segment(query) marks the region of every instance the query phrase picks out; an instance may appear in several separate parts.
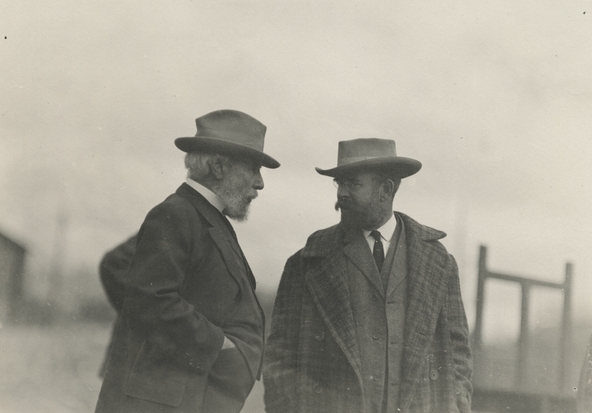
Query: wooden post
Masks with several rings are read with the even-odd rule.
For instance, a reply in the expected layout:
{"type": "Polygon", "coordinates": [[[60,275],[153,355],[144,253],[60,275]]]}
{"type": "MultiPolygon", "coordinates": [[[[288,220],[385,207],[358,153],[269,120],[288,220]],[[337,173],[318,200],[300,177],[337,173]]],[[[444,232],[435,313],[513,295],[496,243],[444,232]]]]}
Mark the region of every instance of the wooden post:
{"type": "Polygon", "coordinates": [[[520,334],[518,346],[518,362],[517,383],[517,387],[524,390],[524,387],[527,382],[528,361],[529,335],[529,309],[530,285],[526,283],[521,283],[522,292],[521,305],[521,313],[520,334]]]}
{"type": "Polygon", "coordinates": [[[484,310],[484,287],[487,274],[486,260],[487,258],[487,247],[481,244],[479,252],[478,281],[477,287],[476,308],[476,313],[475,326],[473,338],[473,350],[477,352],[481,351],[483,343],[482,338],[483,308],[484,310]]]}
{"type": "Polygon", "coordinates": [[[561,355],[560,356],[559,375],[558,390],[562,392],[566,390],[566,385],[569,375],[569,357],[572,331],[571,318],[572,284],[573,266],[570,262],[566,263],[565,278],[563,289],[564,293],[564,302],[562,318],[562,334],[560,346],[561,355]]]}

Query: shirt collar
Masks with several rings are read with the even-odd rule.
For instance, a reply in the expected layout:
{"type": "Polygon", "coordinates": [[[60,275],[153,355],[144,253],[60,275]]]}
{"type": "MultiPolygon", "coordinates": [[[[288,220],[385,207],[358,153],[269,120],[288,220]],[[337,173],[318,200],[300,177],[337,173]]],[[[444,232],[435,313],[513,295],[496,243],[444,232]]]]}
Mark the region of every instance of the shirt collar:
{"type": "MultiPolygon", "coordinates": [[[[392,213],[389,220],[379,228],[376,229],[381,233],[381,238],[389,243],[393,235],[397,225],[397,220],[392,213]]],[[[363,230],[364,235],[367,239],[371,232],[370,230],[363,230]]]]}
{"type": "Polygon", "coordinates": [[[216,194],[209,189],[195,181],[187,177],[186,183],[199,193],[201,195],[217,209],[222,213],[226,206],[223,200],[216,194]]]}

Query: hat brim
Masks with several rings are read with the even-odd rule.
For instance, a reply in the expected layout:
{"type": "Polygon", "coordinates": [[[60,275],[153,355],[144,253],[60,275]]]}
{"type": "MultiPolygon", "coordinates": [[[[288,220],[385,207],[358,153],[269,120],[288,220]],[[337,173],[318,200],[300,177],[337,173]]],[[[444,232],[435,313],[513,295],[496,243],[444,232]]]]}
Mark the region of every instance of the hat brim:
{"type": "Polygon", "coordinates": [[[405,178],[418,172],[422,166],[421,162],[414,159],[402,157],[384,157],[382,158],[376,158],[359,161],[329,169],[324,170],[317,167],[315,169],[319,174],[336,178],[361,170],[374,171],[381,173],[387,173],[393,177],[400,178],[405,178]]]}
{"type": "Polygon", "coordinates": [[[198,151],[214,151],[231,155],[236,155],[254,160],[258,162],[263,166],[267,168],[274,169],[279,167],[280,163],[270,156],[262,152],[247,146],[214,138],[203,137],[182,137],[175,139],[174,143],[177,148],[185,152],[198,151]]]}

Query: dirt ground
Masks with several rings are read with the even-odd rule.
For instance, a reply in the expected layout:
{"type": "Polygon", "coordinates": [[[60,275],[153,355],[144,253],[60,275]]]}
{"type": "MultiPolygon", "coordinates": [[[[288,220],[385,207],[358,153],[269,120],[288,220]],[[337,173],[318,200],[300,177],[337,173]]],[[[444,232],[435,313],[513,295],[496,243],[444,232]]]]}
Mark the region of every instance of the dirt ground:
{"type": "MultiPolygon", "coordinates": [[[[22,326],[0,326],[0,413],[93,413],[101,383],[98,373],[112,328],[107,324],[83,323],[48,327],[22,326]]],[[[258,381],[243,410],[244,413],[263,413],[262,386],[258,381]]]]}

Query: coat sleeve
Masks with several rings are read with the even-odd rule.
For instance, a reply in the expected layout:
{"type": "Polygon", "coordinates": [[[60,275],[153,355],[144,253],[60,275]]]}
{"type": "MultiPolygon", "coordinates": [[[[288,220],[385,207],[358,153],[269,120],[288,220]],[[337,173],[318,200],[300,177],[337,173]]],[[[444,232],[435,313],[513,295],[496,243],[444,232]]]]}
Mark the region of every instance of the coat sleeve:
{"type": "Polygon", "coordinates": [[[305,287],[304,282],[304,266],[298,252],[288,260],[283,272],[275,301],[272,317],[271,331],[267,341],[263,372],[265,409],[267,413],[286,412],[295,411],[297,400],[296,370],[297,366],[302,305],[305,287]]]}
{"type": "Polygon", "coordinates": [[[99,264],[99,274],[101,282],[110,303],[115,310],[120,314],[122,307],[125,294],[125,279],[128,268],[135,250],[137,239],[137,234],[106,253],[99,264]]]}
{"type": "Polygon", "coordinates": [[[450,339],[455,370],[455,389],[457,407],[461,413],[470,413],[471,409],[472,386],[471,382],[472,374],[472,357],[469,345],[469,330],[461,295],[458,267],[453,257],[452,259],[452,271],[448,289],[446,303],[448,324],[450,329],[450,339]]]}
{"type": "MultiPolygon", "coordinates": [[[[204,228],[200,218],[194,208],[181,202],[164,202],[151,210],[143,223],[138,236],[138,243],[127,274],[126,294],[123,311],[127,325],[138,333],[155,341],[163,353],[182,361],[199,371],[206,372],[210,370],[221,349],[224,338],[223,330],[211,322],[183,298],[181,294],[188,272],[196,258],[193,253],[201,250],[198,243],[204,243],[204,228]]],[[[190,274],[197,277],[201,274],[190,274]]]]}

